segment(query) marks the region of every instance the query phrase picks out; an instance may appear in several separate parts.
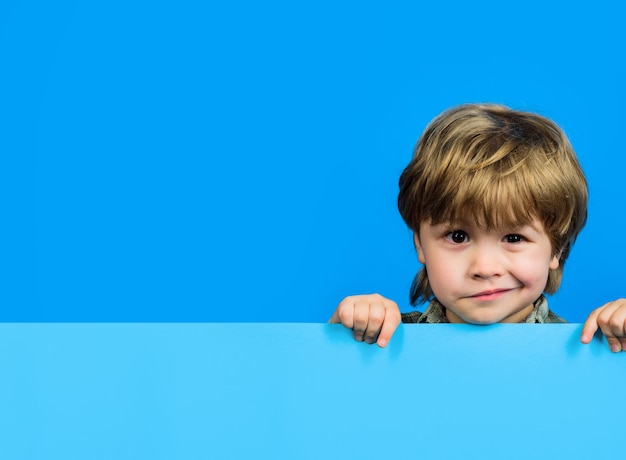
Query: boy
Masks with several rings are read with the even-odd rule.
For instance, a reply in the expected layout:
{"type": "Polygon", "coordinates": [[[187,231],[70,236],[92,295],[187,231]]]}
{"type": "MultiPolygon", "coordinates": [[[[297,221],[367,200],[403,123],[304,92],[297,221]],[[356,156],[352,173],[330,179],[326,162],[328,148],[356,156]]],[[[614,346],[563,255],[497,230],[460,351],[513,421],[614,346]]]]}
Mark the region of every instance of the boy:
{"type": "MultiPolygon", "coordinates": [[[[490,104],[469,104],[453,108],[436,117],[425,130],[416,147],[413,158],[400,177],[398,204],[401,215],[412,231],[419,261],[423,264],[410,289],[410,304],[428,300],[429,304],[424,313],[416,311],[401,314],[396,303],[377,294],[348,297],[339,304],[330,321],[353,329],[355,340],[386,346],[399,323],[461,323],[490,324],[500,322],[548,323],[566,321],[550,311],[543,292],[554,293],[559,286],[565,261],[587,218],[587,183],[570,143],[557,125],[544,117],[490,104]]],[[[619,299],[594,310],[584,324],[581,340],[587,344],[599,327],[606,336],[612,351],[626,350],[626,299],[619,299]]]]}

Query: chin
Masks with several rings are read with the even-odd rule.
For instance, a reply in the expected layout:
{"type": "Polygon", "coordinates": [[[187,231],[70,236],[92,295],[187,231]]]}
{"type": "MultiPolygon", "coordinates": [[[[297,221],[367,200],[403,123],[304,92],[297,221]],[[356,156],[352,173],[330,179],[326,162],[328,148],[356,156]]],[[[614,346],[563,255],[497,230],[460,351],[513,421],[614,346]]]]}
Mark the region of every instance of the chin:
{"type": "Polygon", "coordinates": [[[486,320],[480,319],[481,320],[475,319],[467,319],[466,322],[470,324],[479,325],[489,325],[498,323],[502,320],[498,319],[493,320],[487,319],[486,320]]]}
{"type": "Polygon", "coordinates": [[[500,315],[477,315],[473,316],[469,315],[467,316],[460,316],[466,323],[478,325],[488,325],[498,323],[502,321],[507,318],[500,315]]]}

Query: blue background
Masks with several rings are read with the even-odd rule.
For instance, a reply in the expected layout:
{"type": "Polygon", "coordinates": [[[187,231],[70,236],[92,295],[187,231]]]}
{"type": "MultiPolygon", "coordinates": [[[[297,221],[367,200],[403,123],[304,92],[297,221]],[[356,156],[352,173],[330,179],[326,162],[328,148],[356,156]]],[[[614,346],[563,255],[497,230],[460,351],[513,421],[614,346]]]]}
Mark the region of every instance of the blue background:
{"type": "Polygon", "coordinates": [[[567,263],[561,290],[550,300],[554,310],[571,321],[583,321],[589,310],[626,293],[622,267],[626,201],[622,178],[626,165],[623,137],[625,94],[625,33],[616,2],[502,4],[498,2],[423,4],[416,2],[157,2],[119,0],[98,2],[0,2],[0,189],[2,216],[0,321],[326,321],[342,296],[376,291],[397,301],[407,311],[409,285],[418,267],[409,233],[396,210],[397,179],[426,123],[443,109],[462,102],[490,101],[540,113],[556,120],[570,137],[587,175],[591,194],[589,221],[567,263]]]}

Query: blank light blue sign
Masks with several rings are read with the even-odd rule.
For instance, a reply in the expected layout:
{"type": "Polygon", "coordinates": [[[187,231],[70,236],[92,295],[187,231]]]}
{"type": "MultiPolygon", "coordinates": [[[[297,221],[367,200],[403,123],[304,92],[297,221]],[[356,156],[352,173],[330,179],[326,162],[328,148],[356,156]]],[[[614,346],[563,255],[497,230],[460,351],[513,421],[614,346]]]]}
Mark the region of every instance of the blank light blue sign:
{"type": "Polygon", "coordinates": [[[3,458],[20,459],[45,458],[81,459],[264,458],[312,459],[333,458],[607,458],[623,454],[623,418],[625,410],[626,353],[611,354],[603,338],[585,346],[579,343],[581,325],[499,325],[482,327],[463,325],[403,325],[386,350],[353,341],[350,332],[337,325],[309,324],[1,324],[0,329],[0,442],[3,458]]]}

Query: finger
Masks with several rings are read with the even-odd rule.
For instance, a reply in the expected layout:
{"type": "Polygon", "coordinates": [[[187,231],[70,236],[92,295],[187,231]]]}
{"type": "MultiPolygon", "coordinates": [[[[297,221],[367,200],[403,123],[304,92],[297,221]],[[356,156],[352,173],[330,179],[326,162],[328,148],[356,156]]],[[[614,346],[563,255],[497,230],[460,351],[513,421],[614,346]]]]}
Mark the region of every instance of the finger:
{"type": "Polygon", "coordinates": [[[367,329],[369,318],[369,302],[358,299],[354,304],[353,315],[353,333],[355,340],[359,341],[363,341],[367,329]]]}
{"type": "Polygon", "coordinates": [[[387,306],[385,311],[386,313],[384,321],[381,329],[379,335],[377,343],[381,347],[385,347],[389,342],[394,333],[401,321],[401,317],[399,309],[394,302],[390,302],[387,306]]]}
{"type": "Polygon", "coordinates": [[[587,344],[591,341],[594,335],[598,328],[597,319],[603,307],[601,307],[591,312],[584,324],[581,336],[581,342],[587,344]]]}
{"type": "Polygon", "coordinates": [[[597,317],[597,321],[598,325],[603,332],[618,336],[624,336],[624,321],[626,321],[626,310],[620,309],[620,305],[614,302],[611,302],[602,307],[597,317]]]}
{"type": "Polygon", "coordinates": [[[351,329],[353,328],[354,320],[354,301],[352,297],[345,297],[340,303],[333,314],[329,322],[332,323],[339,323],[348,328],[351,329]]]}
{"type": "Polygon", "coordinates": [[[371,300],[369,306],[368,322],[364,337],[364,341],[370,344],[374,344],[377,340],[386,315],[385,309],[385,305],[382,299],[374,298],[376,299],[371,300]]]}
{"type": "Polygon", "coordinates": [[[620,302],[610,302],[592,311],[583,326],[583,330],[581,336],[581,341],[584,343],[589,343],[598,329],[599,327],[606,336],[607,330],[611,336],[612,334],[607,328],[608,321],[612,315],[620,306],[620,302]]]}
{"type": "Polygon", "coordinates": [[[624,348],[622,343],[622,339],[626,338],[626,309],[622,308],[616,303],[612,303],[599,314],[597,322],[604,335],[606,336],[611,351],[616,352],[622,351],[624,348]]]}
{"type": "MultiPolygon", "coordinates": [[[[616,304],[609,317],[607,314],[607,327],[611,329],[612,334],[619,338],[623,338],[626,337],[626,306],[620,306],[616,304]]],[[[602,314],[600,314],[599,321],[600,327],[602,327],[602,314]]]]}
{"type": "Polygon", "coordinates": [[[607,336],[607,339],[609,347],[612,352],[618,352],[622,351],[622,344],[619,338],[615,337],[611,337],[607,336]]]}

